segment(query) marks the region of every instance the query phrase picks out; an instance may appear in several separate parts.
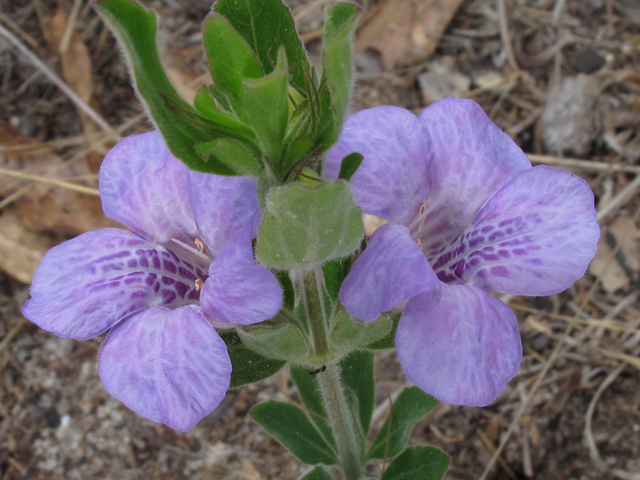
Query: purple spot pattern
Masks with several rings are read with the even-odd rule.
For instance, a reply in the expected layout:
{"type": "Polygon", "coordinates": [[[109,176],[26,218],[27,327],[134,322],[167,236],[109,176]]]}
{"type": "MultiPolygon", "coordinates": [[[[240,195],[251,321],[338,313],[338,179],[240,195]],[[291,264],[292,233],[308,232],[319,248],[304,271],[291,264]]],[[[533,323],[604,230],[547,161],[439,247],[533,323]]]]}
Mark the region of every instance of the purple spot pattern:
{"type": "Polygon", "coordinates": [[[86,267],[89,271],[99,277],[86,283],[87,294],[94,294],[116,289],[120,289],[124,286],[131,287],[126,289],[128,297],[122,300],[131,302],[130,311],[135,311],[150,306],[163,306],[174,308],[198,302],[200,293],[195,289],[195,279],[206,280],[207,265],[194,265],[179,258],[167,248],[160,246],[125,250],[98,258],[86,267]]]}
{"type": "Polygon", "coordinates": [[[500,221],[496,224],[486,225],[487,218],[483,219],[481,225],[475,225],[456,238],[443,252],[431,260],[432,267],[441,281],[451,284],[464,283],[475,272],[481,277],[488,275],[510,278],[510,267],[506,265],[493,265],[524,257],[522,261],[534,265],[544,265],[543,260],[534,256],[542,249],[535,234],[531,234],[542,221],[540,214],[532,213],[524,215],[518,215],[500,221]]]}

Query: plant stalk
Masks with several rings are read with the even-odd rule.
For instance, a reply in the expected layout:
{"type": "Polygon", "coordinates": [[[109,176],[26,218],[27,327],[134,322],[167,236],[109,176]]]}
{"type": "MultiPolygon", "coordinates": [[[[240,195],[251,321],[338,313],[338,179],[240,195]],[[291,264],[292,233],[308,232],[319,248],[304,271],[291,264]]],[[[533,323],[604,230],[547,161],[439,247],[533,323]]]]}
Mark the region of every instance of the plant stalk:
{"type": "MultiPolygon", "coordinates": [[[[334,359],[326,364],[326,371],[320,372],[317,376],[329,423],[335,438],[339,455],[346,480],[359,480],[361,476],[361,459],[360,444],[357,434],[357,427],[341,380],[338,364],[334,359]]],[[[317,269],[305,275],[302,295],[309,323],[316,358],[321,358],[329,355],[329,321],[324,301],[326,293],[321,269],[317,269]]]]}

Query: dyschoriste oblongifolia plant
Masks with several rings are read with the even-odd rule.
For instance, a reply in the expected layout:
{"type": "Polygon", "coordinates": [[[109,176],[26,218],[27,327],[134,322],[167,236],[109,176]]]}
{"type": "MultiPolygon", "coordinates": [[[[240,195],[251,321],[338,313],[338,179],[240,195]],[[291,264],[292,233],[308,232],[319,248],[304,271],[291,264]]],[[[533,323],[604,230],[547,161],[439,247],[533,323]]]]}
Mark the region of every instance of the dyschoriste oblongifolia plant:
{"type": "Polygon", "coordinates": [[[37,325],[64,338],[88,339],[107,333],[98,358],[100,377],[107,391],[141,416],[185,432],[219,405],[228,389],[264,380],[288,365],[305,408],[273,400],[254,406],[251,417],[311,468],[304,480],[380,478],[384,480],[441,479],[448,465],[448,456],[434,447],[407,445],[413,426],[441,400],[456,405],[487,406],[516,374],[523,355],[515,313],[488,292],[535,296],[561,292],[584,274],[599,237],[592,192],[583,180],[564,171],[531,164],[523,152],[469,99],[444,99],[416,114],[394,106],[376,107],[346,116],[353,87],[352,45],[359,9],[350,3],[337,3],[327,10],[320,73],[309,61],[288,8],[279,0],[218,0],[204,22],[203,40],[213,82],[200,88],[193,106],[180,97],[166,76],[156,48],[157,16],[132,0],[97,0],[95,7],[120,42],[138,93],[156,129],[152,132],[125,138],[108,153],[99,172],[99,184],[104,213],[131,229],[106,229],[85,233],[50,250],[37,269],[23,314],[37,325]],[[383,425],[371,432],[374,403],[374,350],[394,348],[412,385],[398,394],[383,425]],[[386,221],[369,237],[364,236],[363,212],[386,221]]]}

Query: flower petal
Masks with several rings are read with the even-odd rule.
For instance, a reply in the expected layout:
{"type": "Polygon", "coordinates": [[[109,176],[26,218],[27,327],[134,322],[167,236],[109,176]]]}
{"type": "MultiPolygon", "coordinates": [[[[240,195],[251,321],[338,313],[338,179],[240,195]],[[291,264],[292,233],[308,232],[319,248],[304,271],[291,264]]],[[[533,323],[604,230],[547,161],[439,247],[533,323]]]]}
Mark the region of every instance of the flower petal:
{"type": "Polygon", "coordinates": [[[201,265],[193,265],[180,260],[166,248],[151,243],[132,232],[116,229],[104,229],[85,233],[53,248],[45,255],[35,273],[31,289],[31,298],[23,307],[24,316],[44,329],[62,337],[80,339],[89,339],[102,333],[127,316],[153,306],[165,305],[178,306],[197,302],[198,296],[194,283],[196,278],[207,278],[201,265]]]}
{"type": "Polygon", "coordinates": [[[515,376],[522,358],[522,348],[516,317],[506,305],[478,288],[465,285],[443,286],[439,304],[426,294],[413,297],[408,303],[399,322],[396,340],[398,357],[409,379],[424,391],[447,403],[461,405],[485,406],[491,403],[507,383],[515,376]]]}
{"type": "Polygon", "coordinates": [[[349,182],[353,188],[355,202],[362,208],[364,213],[379,216],[389,221],[405,225],[418,213],[426,195],[428,174],[433,155],[428,139],[428,133],[417,117],[409,111],[395,106],[381,106],[361,111],[347,118],[337,143],[327,152],[327,159],[323,174],[328,178],[338,178],[342,158],[356,151],[364,156],[363,162],[349,182]]]}
{"type": "Polygon", "coordinates": [[[565,290],[584,274],[596,251],[600,233],[596,220],[593,193],[585,181],[569,172],[544,166],[538,166],[520,173],[488,200],[475,217],[471,226],[433,265],[442,281],[461,281],[487,290],[518,295],[549,295],[565,290]]]}
{"type": "Polygon", "coordinates": [[[224,397],[230,383],[231,364],[225,343],[209,324],[196,306],[187,306],[173,310],[160,307],[147,310],[120,323],[108,335],[99,355],[99,375],[107,391],[135,412],[152,421],[163,423],[172,428],[182,431],[188,431],[200,420],[218,406],[224,397]]]}
{"type": "Polygon", "coordinates": [[[225,246],[209,268],[209,278],[205,281],[200,299],[203,311],[207,317],[223,322],[247,325],[260,322],[271,318],[277,314],[282,303],[283,294],[279,283],[273,273],[258,263],[253,257],[252,244],[252,220],[241,228],[225,246]]]}
{"type": "Polygon", "coordinates": [[[339,297],[347,312],[356,318],[365,321],[370,321],[378,317],[381,312],[387,311],[402,301],[419,294],[430,291],[436,302],[440,291],[440,283],[419,246],[412,240],[408,230],[402,226],[394,224],[385,224],[375,231],[363,253],[356,259],[340,290],[339,297]]]}
{"type": "Polygon", "coordinates": [[[99,179],[100,193],[105,215],[125,225],[146,239],[164,243],[174,238],[186,243],[192,243],[197,235],[197,230],[187,188],[187,174],[188,168],[171,153],[159,132],[153,131],[148,133],[126,137],[107,153],[100,169],[99,179]]]}
{"type": "MultiPolygon", "coordinates": [[[[257,191],[257,181],[252,177],[234,177],[214,175],[204,175],[191,170],[188,175],[189,194],[199,232],[207,247],[212,255],[218,255],[237,230],[243,227],[249,219],[253,218],[259,210],[257,191]]],[[[261,218],[257,217],[256,221],[259,226],[261,218]]]]}
{"type": "MultiPolygon", "coordinates": [[[[424,250],[429,258],[441,251],[468,226],[476,213],[488,198],[518,172],[530,168],[531,164],[520,148],[490,120],[479,105],[472,100],[449,98],[435,103],[421,112],[420,119],[428,130],[434,151],[434,158],[429,176],[429,194],[426,200],[426,212],[422,219],[424,223],[419,234],[424,250]]],[[[416,222],[415,227],[421,226],[416,222]]]]}

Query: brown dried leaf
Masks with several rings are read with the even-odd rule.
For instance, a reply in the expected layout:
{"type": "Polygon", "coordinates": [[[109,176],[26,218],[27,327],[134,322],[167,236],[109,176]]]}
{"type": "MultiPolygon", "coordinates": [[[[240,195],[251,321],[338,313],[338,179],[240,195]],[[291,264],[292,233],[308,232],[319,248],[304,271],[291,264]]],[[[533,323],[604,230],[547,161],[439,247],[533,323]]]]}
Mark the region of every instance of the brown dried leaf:
{"type": "MultiPolygon", "coordinates": [[[[35,184],[25,194],[15,201],[15,205],[25,227],[33,231],[52,231],[70,234],[77,234],[93,229],[119,225],[103,215],[99,198],[82,194],[60,187],[43,184],[35,184]]],[[[58,177],[86,175],[90,172],[85,164],[76,164],[71,168],[64,165],[61,159],[52,152],[35,155],[27,153],[7,151],[1,158],[5,159],[1,163],[3,167],[20,171],[25,170],[34,175],[51,176],[50,169],[58,167],[53,175],[58,177]]],[[[5,123],[0,121],[0,144],[7,147],[14,145],[37,145],[38,141],[22,134],[5,123]]],[[[0,194],[5,197],[21,189],[26,183],[11,178],[0,177],[0,194]]]]}
{"type": "Polygon", "coordinates": [[[368,48],[376,49],[381,53],[384,64],[389,69],[400,66],[413,64],[426,60],[435,50],[442,35],[463,0],[388,0],[373,19],[363,26],[358,34],[355,47],[356,54],[368,48]]]}
{"type": "Polygon", "coordinates": [[[53,241],[42,235],[26,230],[14,208],[9,207],[2,210],[0,217],[0,269],[23,283],[30,283],[35,269],[48,249],[53,246],[53,241]]]}

